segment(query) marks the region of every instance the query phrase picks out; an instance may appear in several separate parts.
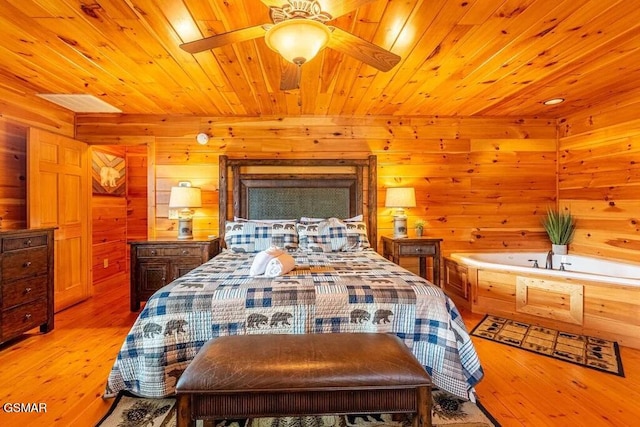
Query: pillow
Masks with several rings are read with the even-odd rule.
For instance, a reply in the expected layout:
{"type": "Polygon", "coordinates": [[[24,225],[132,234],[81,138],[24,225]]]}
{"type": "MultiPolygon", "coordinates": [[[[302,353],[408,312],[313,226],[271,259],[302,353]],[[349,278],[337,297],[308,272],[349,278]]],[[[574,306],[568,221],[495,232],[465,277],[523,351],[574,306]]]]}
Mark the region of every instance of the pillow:
{"type": "Polygon", "coordinates": [[[252,220],[240,217],[234,216],[234,221],[237,222],[257,222],[268,223],[287,222],[296,222],[296,219],[268,219],[252,220]]]}
{"type": "Polygon", "coordinates": [[[370,248],[370,244],[368,240],[366,225],[364,222],[345,222],[336,218],[330,218],[326,220],[314,223],[301,223],[297,224],[297,228],[299,237],[299,247],[304,250],[319,252],[336,252],[340,251],[355,252],[370,248]]]}
{"type": "Polygon", "coordinates": [[[225,227],[225,235],[224,239],[227,248],[236,252],[259,252],[275,246],[289,250],[295,250],[298,246],[298,237],[296,229],[296,223],[293,221],[280,222],[236,221],[228,221],[225,227]]]}
{"type": "MultiPolygon", "coordinates": [[[[318,222],[327,220],[327,218],[321,218],[305,217],[301,217],[299,222],[318,222]]],[[[360,214],[350,218],[342,219],[342,221],[347,222],[359,222],[363,221],[363,216],[364,215],[360,214]]]]}

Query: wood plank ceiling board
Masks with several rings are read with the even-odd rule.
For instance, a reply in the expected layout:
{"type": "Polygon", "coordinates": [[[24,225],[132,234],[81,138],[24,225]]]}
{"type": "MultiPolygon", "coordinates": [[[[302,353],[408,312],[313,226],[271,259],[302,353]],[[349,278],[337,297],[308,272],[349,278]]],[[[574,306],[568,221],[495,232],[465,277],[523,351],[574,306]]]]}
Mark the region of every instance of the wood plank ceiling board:
{"type": "MultiPolygon", "coordinates": [[[[614,21],[603,24],[600,20],[604,15],[587,16],[588,23],[581,28],[566,13],[575,2],[569,1],[560,8],[555,9],[554,14],[549,16],[547,28],[536,34],[537,43],[528,50],[522,49],[516,49],[523,53],[519,59],[508,63],[511,73],[500,76],[494,71],[492,75],[485,76],[490,80],[500,78],[500,84],[492,85],[492,90],[495,97],[502,100],[506,98],[512,94],[514,85],[529,84],[537,79],[542,80],[557,70],[564,72],[566,64],[580,63],[585,59],[575,50],[566,47],[575,45],[576,37],[580,39],[584,46],[593,47],[594,51],[609,51],[602,49],[602,38],[596,35],[614,21]],[[589,38],[588,34],[595,35],[589,38]]],[[[640,15],[623,16],[616,10],[606,14],[607,19],[612,19],[628,28],[637,27],[640,15]]],[[[476,111],[489,108],[491,103],[474,106],[476,111]]],[[[481,99],[489,89],[477,93],[477,98],[481,99]]],[[[615,43],[612,39],[609,48],[615,50],[615,43]]],[[[538,98],[537,103],[545,100],[538,98]]]]}
{"type": "Polygon", "coordinates": [[[268,5],[282,5],[286,0],[228,0],[224,2],[193,0],[104,0],[88,3],[83,0],[8,0],[0,3],[0,45],[2,86],[25,96],[40,93],[84,93],[94,95],[130,114],[196,115],[213,117],[314,116],[389,116],[426,115],[480,117],[502,116],[559,118],[610,99],[611,95],[625,99],[640,91],[639,56],[640,7],[628,0],[470,0],[462,3],[445,0],[410,0],[399,2],[384,0],[321,0],[321,4],[338,14],[328,23],[400,55],[401,61],[388,72],[382,72],[330,47],[302,67],[301,89],[283,91],[279,90],[283,59],[266,45],[263,37],[232,43],[192,55],[179,47],[182,43],[270,22],[268,5]],[[542,106],[541,101],[560,95],[568,101],[553,107],[542,106]]]}
{"type": "Polygon", "coordinates": [[[379,115],[393,114],[396,109],[404,109],[405,114],[416,114],[413,110],[423,96],[418,89],[422,83],[438,75],[437,68],[433,66],[425,73],[419,72],[425,63],[436,57],[440,58],[444,38],[451,32],[457,32],[456,28],[452,30],[448,25],[467,13],[467,6],[474,4],[470,2],[457,3],[444,0],[429,2],[423,2],[417,11],[410,16],[403,31],[417,30],[413,38],[414,42],[396,51],[405,59],[398,67],[394,76],[379,74],[372,85],[373,90],[366,96],[371,100],[365,108],[361,108],[356,112],[372,111],[379,115]],[[383,92],[382,98],[374,95],[379,92],[383,92]]]}

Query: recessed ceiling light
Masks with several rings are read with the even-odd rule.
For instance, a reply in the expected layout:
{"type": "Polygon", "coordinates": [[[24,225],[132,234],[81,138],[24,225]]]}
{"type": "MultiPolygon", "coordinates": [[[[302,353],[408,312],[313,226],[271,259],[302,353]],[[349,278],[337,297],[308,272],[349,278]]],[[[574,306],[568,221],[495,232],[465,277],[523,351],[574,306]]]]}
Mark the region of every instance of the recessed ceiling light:
{"type": "Polygon", "coordinates": [[[82,94],[37,94],[37,96],[75,112],[80,113],[120,113],[123,111],[92,95],[82,94]]]}
{"type": "Polygon", "coordinates": [[[543,102],[543,104],[548,106],[560,104],[566,100],[563,98],[553,98],[543,102]]]}

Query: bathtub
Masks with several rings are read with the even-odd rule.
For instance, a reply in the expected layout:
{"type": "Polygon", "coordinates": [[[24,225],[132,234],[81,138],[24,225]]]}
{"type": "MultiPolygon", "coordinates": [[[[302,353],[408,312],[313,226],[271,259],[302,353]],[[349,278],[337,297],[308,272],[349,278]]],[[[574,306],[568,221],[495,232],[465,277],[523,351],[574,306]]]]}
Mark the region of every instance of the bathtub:
{"type": "Polygon", "coordinates": [[[542,252],[512,252],[510,253],[457,253],[451,254],[450,258],[463,264],[481,268],[547,275],[551,277],[561,277],[640,287],[640,264],[635,264],[577,255],[552,255],[553,269],[545,269],[547,254],[542,252]],[[537,262],[538,268],[533,268],[534,262],[537,262]],[[564,271],[560,270],[560,266],[564,266],[564,271]]]}
{"type": "Polygon", "coordinates": [[[640,264],[615,260],[609,260],[578,255],[552,255],[553,269],[545,269],[547,252],[511,252],[507,253],[454,253],[445,257],[443,289],[456,303],[476,313],[489,314],[549,327],[568,332],[578,333],[617,341],[622,345],[640,349],[640,264]]]}

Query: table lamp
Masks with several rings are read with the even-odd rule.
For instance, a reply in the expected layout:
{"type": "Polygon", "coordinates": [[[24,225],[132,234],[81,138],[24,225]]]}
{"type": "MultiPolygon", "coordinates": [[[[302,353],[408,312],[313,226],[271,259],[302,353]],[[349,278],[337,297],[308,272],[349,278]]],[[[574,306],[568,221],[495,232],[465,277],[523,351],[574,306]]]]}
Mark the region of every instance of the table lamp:
{"type": "Polygon", "coordinates": [[[408,237],[407,230],[407,217],[404,212],[404,208],[416,207],[415,191],[413,187],[395,187],[393,188],[388,188],[386,194],[385,206],[398,209],[393,217],[394,229],[394,238],[404,238],[408,237]]]}
{"type": "Polygon", "coordinates": [[[193,208],[201,207],[201,189],[196,187],[192,187],[190,182],[179,182],[178,186],[171,189],[169,204],[169,208],[176,209],[180,209],[178,214],[179,218],[178,235],[178,240],[186,240],[193,239],[192,228],[193,208]]]}

